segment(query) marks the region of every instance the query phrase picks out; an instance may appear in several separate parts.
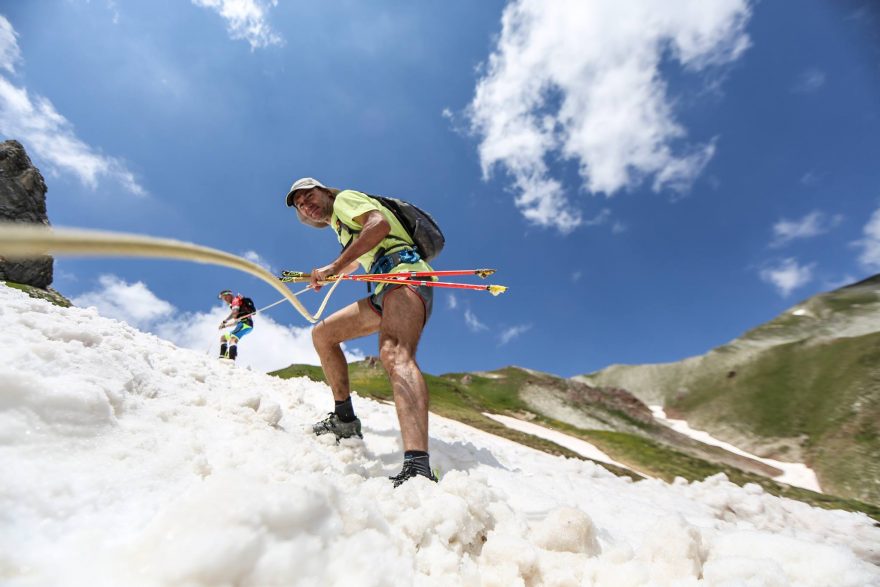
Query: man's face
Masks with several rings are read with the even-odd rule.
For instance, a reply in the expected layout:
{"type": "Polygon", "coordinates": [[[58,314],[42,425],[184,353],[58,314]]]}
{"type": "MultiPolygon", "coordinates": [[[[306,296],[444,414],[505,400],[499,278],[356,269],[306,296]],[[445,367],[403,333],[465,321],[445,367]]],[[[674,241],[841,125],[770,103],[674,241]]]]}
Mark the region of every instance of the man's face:
{"type": "Polygon", "coordinates": [[[225,294],[222,298],[227,304],[231,304],[233,297],[231,294],[225,294]]]}
{"type": "Polygon", "coordinates": [[[327,193],[319,188],[297,190],[294,196],[293,203],[296,209],[304,216],[310,220],[317,222],[327,222],[332,214],[332,201],[327,193]]]}

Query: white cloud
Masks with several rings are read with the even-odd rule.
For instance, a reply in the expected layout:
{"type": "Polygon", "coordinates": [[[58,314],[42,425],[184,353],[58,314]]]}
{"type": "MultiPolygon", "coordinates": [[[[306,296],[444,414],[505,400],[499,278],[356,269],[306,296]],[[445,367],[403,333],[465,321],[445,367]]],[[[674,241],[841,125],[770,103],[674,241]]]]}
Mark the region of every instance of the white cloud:
{"type": "Polygon", "coordinates": [[[470,309],[466,309],[464,313],[465,322],[469,329],[473,332],[479,332],[488,329],[488,326],[479,321],[475,314],[472,313],[470,309]]]}
{"type": "Polygon", "coordinates": [[[112,14],[112,20],[113,24],[119,24],[120,18],[120,13],[117,5],[115,0],[107,0],[106,4],[107,8],[112,14]]]}
{"type": "Polygon", "coordinates": [[[283,45],[283,38],[274,31],[268,22],[268,11],[277,5],[277,0],[192,0],[193,4],[215,10],[227,23],[227,29],[232,39],[237,40],[246,40],[250,45],[252,50],[267,47],[271,45],[283,45]]]}
{"type": "Polygon", "coordinates": [[[264,258],[255,251],[249,250],[242,253],[241,256],[253,263],[262,267],[271,273],[275,274],[277,272],[273,266],[264,258]]]}
{"type": "Polygon", "coordinates": [[[819,182],[821,178],[819,174],[812,170],[805,172],[800,179],[800,183],[805,186],[812,186],[819,182]]]}
{"type": "Polygon", "coordinates": [[[798,220],[782,219],[773,226],[774,240],[770,245],[776,247],[785,245],[793,240],[811,238],[825,233],[839,225],[843,218],[842,214],[830,217],[821,211],[814,211],[798,220]]]}
{"type": "Polygon", "coordinates": [[[774,266],[765,268],[759,273],[762,280],[775,286],[780,294],[785,297],[795,290],[810,282],[813,277],[812,272],[814,265],[812,264],[803,266],[798,264],[797,260],[793,258],[788,258],[783,260],[774,266]]]}
{"type": "MultiPolygon", "coordinates": [[[[182,347],[215,355],[219,353],[220,335],[219,324],[229,313],[228,306],[216,305],[207,312],[188,313],[182,312],[168,302],[160,299],[142,282],[128,283],[115,276],[106,275],[99,279],[99,288],[73,299],[74,304],[81,307],[94,305],[103,316],[121,320],[141,330],[151,332],[182,347]]],[[[312,344],[310,327],[292,327],[277,323],[267,314],[259,314],[255,319],[255,329],[240,342],[238,363],[260,371],[270,371],[285,367],[293,363],[320,364],[312,344]]],[[[349,360],[364,359],[361,352],[343,347],[349,360]]]]}
{"type": "Polygon", "coordinates": [[[458,300],[455,294],[450,293],[446,295],[447,304],[448,308],[455,310],[458,306],[458,300]]]}
{"type": "Polygon", "coordinates": [[[611,218],[611,210],[607,208],[603,208],[595,217],[586,220],[582,223],[586,226],[596,226],[604,224],[611,218]]]}
{"type": "Polygon", "coordinates": [[[517,338],[532,328],[532,324],[526,324],[522,325],[518,325],[507,328],[500,333],[499,337],[499,344],[504,345],[517,338]]]}
{"type": "Polygon", "coordinates": [[[612,234],[621,234],[627,231],[628,229],[627,225],[619,221],[615,221],[612,227],[612,234]]]}
{"type": "Polygon", "coordinates": [[[638,0],[616,3],[593,0],[513,0],[504,11],[501,34],[469,109],[472,131],[481,137],[479,152],[485,178],[499,165],[510,174],[517,192],[515,202],[530,222],[568,232],[584,223],[581,212],[571,206],[562,184],[552,177],[546,161],[557,157],[578,162],[584,190],[610,195],[652,178],[652,189],[686,190],[714,154],[714,143],[678,147],[687,133],[674,119],[673,107],[660,72],[660,63],[669,56],[691,72],[736,60],[750,44],[743,30],[751,12],[747,0],[680,0],[665,2],[638,0]]]}
{"type": "Polygon", "coordinates": [[[792,89],[793,92],[802,93],[811,93],[820,89],[826,83],[827,75],[822,71],[815,68],[810,68],[802,73],[797,79],[792,89]]]}
{"type": "Polygon", "coordinates": [[[880,271],[880,207],[872,215],[867,223],[863,228],[864,238],[854,242],[854,244],[862,249],[859,259],[859,263],[866,269],[872,271],[880,271]]]}
{"type": "Polygon", "coordinates": [[[20,49],[17,43],[17,34],[10,22],[4,16],[0,15],[0,68],[4,69],[11,73],[15,73],[15,65],[21,61],[21,56],[20,49]]]}
{"type": "Polygon", "coordinates": [[[575,283],[579,282],[583,275],[582,271],[578,270],[574,271],[571,275],[571,280],[574,284],[575,283]]]}
{"type": "MultiPolygon", "coordinates": [[[[71,123],[55,110],[54,106],[47,98],[40,96],[31,97],[26,88],[16,86],[0,75],[0,135],[6,138],[20,140],[33,156],[48,164],[52,171],[60,170],[75,174],[84,185],[95,188],[99,178],[107,178],[118,182],[128,191],[136,195],[145,195],[145,191],[120,159],[101,155],[77,137],[71,123]]],[[[20,54],[15,40],[16,34],[7,19],[0,15],[0,67],[12,72],[16,61],[20,60],[20,54]]]]}
{"type": "Polygon", "coordinates": [[[125,282],[113,275],[101,275],[99,281],[100,289],[77,296],[71,300],[76,306],[85,307],[93,306],[99,309],[103,316],[123,321],[137,328],[144,328],[163,317],[167,317],[176,313],[175,308],[169,303],[160,299],[151,292],[144,283],[139,281],[132,284],[125,282]]]}

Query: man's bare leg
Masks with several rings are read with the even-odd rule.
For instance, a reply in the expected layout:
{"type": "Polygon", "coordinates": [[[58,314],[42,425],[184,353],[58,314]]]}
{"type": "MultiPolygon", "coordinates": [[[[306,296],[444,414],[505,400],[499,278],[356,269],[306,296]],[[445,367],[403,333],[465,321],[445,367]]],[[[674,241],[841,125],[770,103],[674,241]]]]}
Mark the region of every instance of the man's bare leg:
{"type": "Polygon", "coordinates": [[[379,331],[380,358],[390,378],[405,451],[428,451],[428,390],[423,376],[415,360],[416,349],[424,327],[425,317],[425,307],[418,294],[407,287],[400,287],[384,295],[383,314],[379,331]]]}
{"type": "Polygon", "coordinates": [[[347,362],[341,348],[342,342],[371,334],[379,330],[380,318],[370,306],[367,299],[362,299],[336,312],[320,322],[313,328],[312,335],[314,346],[319,356],[324,373],[336,401],[344,401],[350,397],[350,386],[347,362]]]}

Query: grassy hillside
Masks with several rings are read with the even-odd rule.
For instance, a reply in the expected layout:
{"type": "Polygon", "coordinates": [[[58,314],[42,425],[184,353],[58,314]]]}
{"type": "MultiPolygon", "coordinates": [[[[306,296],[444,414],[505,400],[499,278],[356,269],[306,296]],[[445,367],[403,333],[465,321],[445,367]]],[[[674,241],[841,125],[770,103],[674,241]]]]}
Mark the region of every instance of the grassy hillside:
{"type": "Polygon", "coordinates": [[[804,462],[815,469],[823,488],[833,493],[880,504],[880,349],[880,275],[803,301],[776,318],[745,333],[742,337],[700,356],[669,364],[629,366],[618,365],[577,379],[597,385],[618,385],[646,401],[660,403],[698,428],[761,455],[804,462]]]}
{"type": "Polygon", "coordinates": [[[796,439],[802,447],[802,456],[817,473],[824,488],[831,492],[880,504],[880,332],[868,335],[821,342],[803,341],[776,346],[741,366],[732,376],[708,376],[696,380],[693,391],[672,401],[670,407],[686,414],[689,421],[698,428],[713,430],[732,427],[735,432],[770,439],[796,439]]]}
{"type": "MultiPolygon", "coordinates": [[[[584,458],[552,442],[508,428],[482,414],[497,413],[525,418],[582,439],[595,445],[618,461],[630,466],[633,470],[601,465],[616,474],[638,479],[637,470],[671,482],[677,476],[690,480],[700,480],[723,471],[735,484],[757,483],[773,494],[795,498],[817,506],[864,512],[880,520],[880,508],[867,504],[789,487],[775,482],[765,476],[747,472],[735,467],[696,457],[663,441],[662,434],[666,428],[655,423],[644,422],[625,411],[617,412],[614,408],[594,403],[581,408],[593,412],[597,418],[629,430],[641,430],[642,433],[584,429],[535,411],[523,398],[523,391],[539,383],[567,388],[566,380],[513,367],[480,374],[459,373],[436,376],[425,374],[431,394],[431,411],[438,414],[548,453],[573,458],[584,458]],[[657,440],[651,438],[653,431],[658,431],[657,440]]],[[[381,366],[361,362],[350,365],[351,387],[361,395],[382,401],[393,401],[387,377],[381,366]]],[[[320,367],[293,365],[271,374],[284,378],[304,376],[316,381],[325,381],[320,367]]],[[[572,398],[581,401],[585,398],[572,398]]]]}

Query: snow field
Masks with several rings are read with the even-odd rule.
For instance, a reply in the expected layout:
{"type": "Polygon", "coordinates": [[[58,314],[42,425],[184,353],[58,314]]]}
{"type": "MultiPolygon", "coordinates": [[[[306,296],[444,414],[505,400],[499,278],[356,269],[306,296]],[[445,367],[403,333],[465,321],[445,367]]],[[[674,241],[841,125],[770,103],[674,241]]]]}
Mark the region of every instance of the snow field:
{"type": "Polygon", "coordinates": [[[699,483],[621,480],[591,462],[553,457],[436,416],[431,417],[431,462],[443,472],[439,485],[417,478],[395,490],[385,477],[398,471],[402,452],[393,406],[355,397],[355,406],[364,426],[365,441],[313,437],[308,428],[333,405],[327,386],[302,379],[284,381],[186,350],[86,309],[63,309],[0,286],[0,315],[5,327],[0,382],[0,583],[7,585],[360,585],[683,585],[824,585],[851,586],[880,585],[880,530],[864,515],[821,510],[766,494],[758,486],[737,487],[719,475],[699,483]]]}

